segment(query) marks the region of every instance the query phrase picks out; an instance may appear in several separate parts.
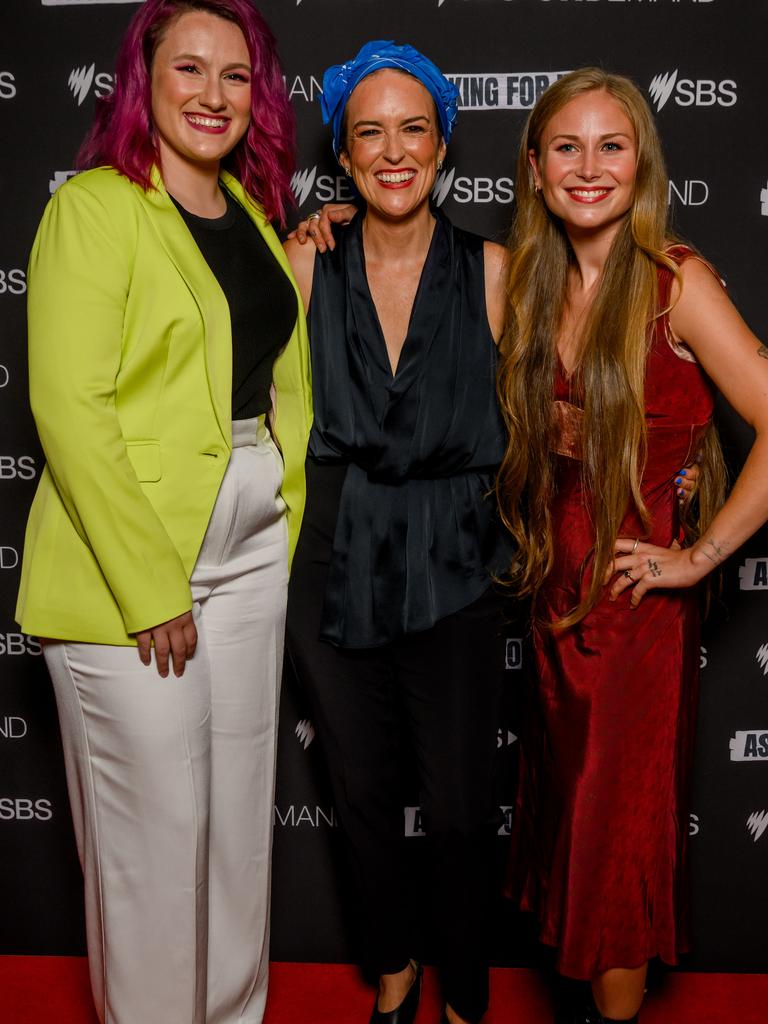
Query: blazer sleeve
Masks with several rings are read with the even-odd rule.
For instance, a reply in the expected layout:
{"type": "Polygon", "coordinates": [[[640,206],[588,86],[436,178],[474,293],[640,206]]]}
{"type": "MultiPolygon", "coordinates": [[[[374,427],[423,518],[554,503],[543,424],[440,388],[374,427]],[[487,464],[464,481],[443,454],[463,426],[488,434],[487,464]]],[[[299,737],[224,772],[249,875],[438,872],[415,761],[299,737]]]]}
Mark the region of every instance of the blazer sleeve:
{"type": "Polygon", "coordinates": [[[56,487],[77,534],[91,550],[120,609],[128,634],[144,630],[190,610],[192,603],[189,582],[180,557],[152,505],[144,493],[129,460],[116,409],[117,383],[121,367],[123,322],[137,240],[137,221],[130,195],[108,205],[93,190],[75,178],[56,193],[46,209],[31,254],[28,281],[29,364],[31,406],[48,465],[56,487]]]}

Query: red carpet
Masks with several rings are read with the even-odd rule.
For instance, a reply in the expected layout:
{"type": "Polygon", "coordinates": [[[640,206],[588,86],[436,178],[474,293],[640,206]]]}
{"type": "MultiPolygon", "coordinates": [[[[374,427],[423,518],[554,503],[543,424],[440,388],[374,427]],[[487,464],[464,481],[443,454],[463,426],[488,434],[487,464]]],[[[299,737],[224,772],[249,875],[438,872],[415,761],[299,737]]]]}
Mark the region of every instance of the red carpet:
{"type": "MultiPolygon", "coordinates": [[[[80,958],[52,957],[0,957],[0,1024],[98,1024],[90,1004],[86,963],[80,958]]],[[[768,975],[673,974],[666,977],[663,989],[650,995],[642,1017],[642,1024],[766,1024],[768,1020],[768,975]]],[[[268,1011],[265,1024],[367,1024],[373,992],[361,983],[354,968],[345,965],[301,964],[273,964],[268,1011]]],[[[497,969],[492,972],[492,1009],[486,1017],[487,1024],[551,1024],[551,1009],[547,991],[537,974],[533,971],[497,969]]],[[[427,971],[418,1024],[437,1024],[439,1017],[438,994],[433,973],[427,971]]]]}

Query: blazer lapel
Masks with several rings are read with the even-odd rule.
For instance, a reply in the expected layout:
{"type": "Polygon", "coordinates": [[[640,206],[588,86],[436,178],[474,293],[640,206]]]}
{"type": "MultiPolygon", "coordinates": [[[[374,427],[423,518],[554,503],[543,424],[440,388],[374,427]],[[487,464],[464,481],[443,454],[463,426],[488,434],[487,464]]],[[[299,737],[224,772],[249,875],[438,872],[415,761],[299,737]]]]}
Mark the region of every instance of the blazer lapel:
{"type": "Polygon", "coordinates": [[[155,166],[152,172],[153,191],[141,192],[152,224],[163,247],[184,280],[200,311],[204,333],[204,348],[209,388],[215,413],[224,439],[231,448],[232,345],[229,307],[223,292],[178,211],[169,197],[158,170],[155,166]]]}

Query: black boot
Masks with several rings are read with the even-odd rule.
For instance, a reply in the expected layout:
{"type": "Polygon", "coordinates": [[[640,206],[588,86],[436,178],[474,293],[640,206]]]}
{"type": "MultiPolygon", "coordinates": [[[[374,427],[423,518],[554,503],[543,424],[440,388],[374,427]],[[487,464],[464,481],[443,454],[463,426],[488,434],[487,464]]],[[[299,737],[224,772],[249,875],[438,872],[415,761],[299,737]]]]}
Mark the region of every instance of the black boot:
{"type": "Polygon", "coordinates": [[[411,960],[411,965],[415,972],[415,977],[411,986],[399,1006],[391,1011],[383,1012],[378,1009],[378,992],[375,1001],[369,1024],[414,1024],[420,998],[422,975],[422,967],[411,960]]]}

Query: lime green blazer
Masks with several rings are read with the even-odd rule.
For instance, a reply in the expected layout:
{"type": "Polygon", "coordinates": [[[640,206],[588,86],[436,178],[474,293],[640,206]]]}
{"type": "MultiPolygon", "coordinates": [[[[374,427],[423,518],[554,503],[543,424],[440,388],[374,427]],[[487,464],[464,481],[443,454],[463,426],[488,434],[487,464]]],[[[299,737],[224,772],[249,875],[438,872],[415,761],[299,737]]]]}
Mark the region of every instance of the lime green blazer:
{"type": "MultiPolygon", "coordinates": [[[[231,452],[232,345],[228,303],[156,171],[149,192],[107,167],[81,173],[60,188],[47,206],[31,254],[28,281],[29,361],[31,406],[47,461],[33,502],[26,532],[17,617],[25,632],[46,637],[120,645],[134,644],[133,634],[184,613],[192,607],[189,581],[231,452]]],[[[287,505],[291,554],[297,539],[305,498],[304,461],[312,416],[308,344],[302,303],[297,289],[298,324],[274,366],[275,405],[273,431],[286,463],[282,495],[287,505]]],[[[222,173],[222,181],[247,212],[292,282],[293,278],[277,236],[263,214],[233,177],[222,173]]]]}

